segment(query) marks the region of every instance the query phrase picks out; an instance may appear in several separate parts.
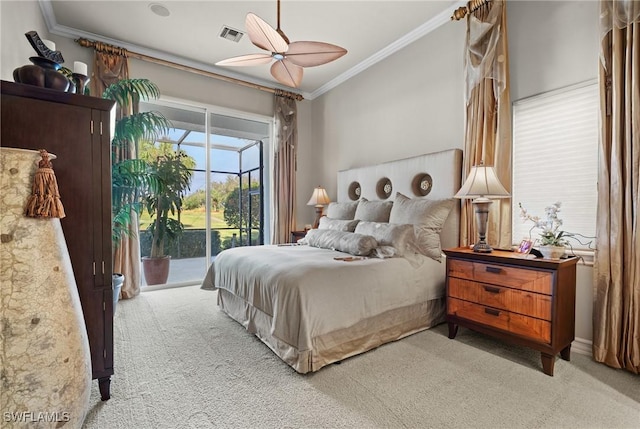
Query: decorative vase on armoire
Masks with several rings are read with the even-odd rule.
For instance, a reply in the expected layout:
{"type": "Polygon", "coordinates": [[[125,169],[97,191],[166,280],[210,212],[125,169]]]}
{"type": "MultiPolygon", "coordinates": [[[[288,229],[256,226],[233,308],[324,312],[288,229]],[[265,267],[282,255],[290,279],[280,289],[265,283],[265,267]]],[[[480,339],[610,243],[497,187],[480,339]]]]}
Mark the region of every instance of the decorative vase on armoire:
{"type": "Polygon", "coordinates": [[[0,396],[3,427],[59,427],[80,428],[88,410],[91,385],[91,357],[82,310],[64,235],[58,218],[34,218],[25,216],[25,207],[31,193],[33,180],[41,157],[38,151],[0,147],[0,268],[2,352],[0,358],[3,375],[0,396]]]}

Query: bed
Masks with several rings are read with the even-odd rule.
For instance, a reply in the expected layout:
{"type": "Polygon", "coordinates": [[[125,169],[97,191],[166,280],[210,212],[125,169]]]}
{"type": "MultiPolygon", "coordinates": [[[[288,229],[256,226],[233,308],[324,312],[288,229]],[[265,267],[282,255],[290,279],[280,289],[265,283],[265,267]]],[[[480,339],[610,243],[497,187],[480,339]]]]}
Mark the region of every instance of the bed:
{"type": "Polygon", "coordinates": [[[221,252],[212,263],[202,284],[203,289],[216,290],[219,308],[255,335],[279,357],[299,373],[314,372],[325,366],[434,326],[444,321],[445,265],[440,247],[458,246],[459,204],[451,198],[460,187],[462,154],[460,150],[450,150],[338,172],[338,201],[330,204],[318,230],[310,230],[304,239],[293,245],[271,245],[233,248],[221,252]]]}

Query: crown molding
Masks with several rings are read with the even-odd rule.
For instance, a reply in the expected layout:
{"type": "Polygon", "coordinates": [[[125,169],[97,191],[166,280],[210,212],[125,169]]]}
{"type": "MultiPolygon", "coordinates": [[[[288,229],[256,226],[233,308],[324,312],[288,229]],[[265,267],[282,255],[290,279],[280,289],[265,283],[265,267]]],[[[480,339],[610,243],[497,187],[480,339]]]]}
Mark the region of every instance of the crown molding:
{"type": "Polygon", "coordinates": [[[223,73],[221,69],[208,64],[156,50],[143,47],[120,40],[107,37],[97,34],[62,25],[57,23],[51,4],[51,0],[38,0],[49,33],[64,37],[73,39],[84,38],[92,41],[96,41],[124,48],[130,51],[167,61],[209,72],[263,86],[281,89],[288,92],[299,92],[306,100],[310,93],[300,91],[296,91],[292,88],[270,81],[254,78],[229,71],[225,68],[223,73]]]}
{"type": "MultiPolygon", "coordinates": [[[[121,47],[134,52],[225,76],[246,81],[258,85],[274,87],[287,91],[292,91],[290,87],[282,86],[270,81],[250,77],[218,68],[208,64],[169,54],[122,41],[58,24],[50,0],[38,0],[48,31],[52,34],[73,39],[84,38],[121,47]]],[[[306,100],[312,100],[324,94],[379,62],[433,31],[451,20],[452,11],[459,7],[466,5],[466,1],[458,0],[448,6],[436,16],[356,65],[318,88],[314,92],[299,91],[306,100]]]]}
{"type": "Polygon", "coordinates": [[[444,24],[451,21],[451,15],[453,10],[466,5],[466,1],[459,0],[448,6],[440,13],[420,26],[390,44],[376,53],[325,84],[320,87],[311,93],[309,97],[304,97],[312,100],[320,96],[360,73],[419,39],[425,36],[439,27],[444,24]]]}

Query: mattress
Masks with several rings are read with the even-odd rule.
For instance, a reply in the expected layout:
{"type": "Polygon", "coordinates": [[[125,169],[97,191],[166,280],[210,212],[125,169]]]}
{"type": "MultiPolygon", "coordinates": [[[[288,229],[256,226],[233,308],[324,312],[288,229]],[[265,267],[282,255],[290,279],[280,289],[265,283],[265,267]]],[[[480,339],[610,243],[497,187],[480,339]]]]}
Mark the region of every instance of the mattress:
{"type": "Polygon", "coordinates": [[[338,259],[353,257],[346,253],[303,245],[295,246],[264,246],[232,248],[220,253],[211,265],[203,282],[203,289],[219,289],[218,302],[223,310],[257,336],[298,372],[314,371],[325,365],[432,326],[442,321],[444,313],[445,264],[419,254],[384,259],[369,258],[346,261],[338,259]]]}

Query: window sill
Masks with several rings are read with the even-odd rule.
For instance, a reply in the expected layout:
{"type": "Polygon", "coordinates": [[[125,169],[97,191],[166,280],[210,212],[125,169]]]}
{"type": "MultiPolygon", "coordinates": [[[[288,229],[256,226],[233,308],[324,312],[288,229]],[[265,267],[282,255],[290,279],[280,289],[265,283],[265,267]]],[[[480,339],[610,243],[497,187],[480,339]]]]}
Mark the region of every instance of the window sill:
{"type": "Polygon", "coordinates": [[[587,266],[593,266],[595,262],[595,250],[575,249],[569,249],[566,254],[579,257],[580,259],[578,263],[579,264],[587,266]]]}

